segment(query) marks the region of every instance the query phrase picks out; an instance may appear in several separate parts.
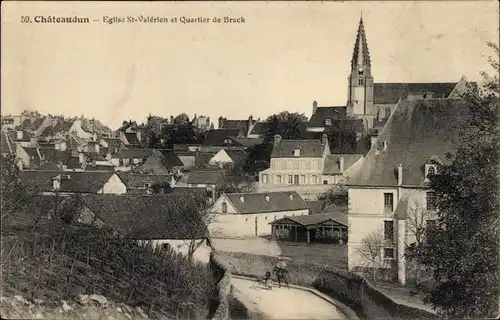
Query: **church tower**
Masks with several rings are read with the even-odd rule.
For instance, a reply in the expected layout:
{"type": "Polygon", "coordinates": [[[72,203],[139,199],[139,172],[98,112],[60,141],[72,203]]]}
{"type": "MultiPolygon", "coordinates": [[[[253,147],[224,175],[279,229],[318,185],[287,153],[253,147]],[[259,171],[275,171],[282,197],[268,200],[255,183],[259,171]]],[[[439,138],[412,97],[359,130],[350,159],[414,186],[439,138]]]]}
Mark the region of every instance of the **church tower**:
{"type": "Polygon", "coordinates": [[[351,72],[348,78],[348,90],[347,113],[351,117],[364,119],[365,124],[371,118],[373,105],[373,78],[371,72],[371,63],[365,31],[362,17],[361,17],[357,33],[351,64],[351,72]]]}

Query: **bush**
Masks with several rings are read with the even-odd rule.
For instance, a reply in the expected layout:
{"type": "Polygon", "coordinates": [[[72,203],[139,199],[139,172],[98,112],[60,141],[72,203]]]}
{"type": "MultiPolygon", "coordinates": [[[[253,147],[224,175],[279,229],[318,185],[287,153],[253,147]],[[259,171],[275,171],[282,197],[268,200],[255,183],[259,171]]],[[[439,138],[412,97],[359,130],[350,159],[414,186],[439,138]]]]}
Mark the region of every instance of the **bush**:
{"type": "Polygon", "coordinates": [[[20,294],[29,299],[41,299],[55,304],[60,300],[75,301],[79,294],[101,294],[112,300],[140,307],[145,310],[154,318],[178,316],[195,318],[205,317],[208,306],[209,289],[213,286],[211,274],[207,266],[200,263],[191,263],[183,256],[171,250],[153,250],[149,247],[138,246],[134,241],[109,236],[105,230],[99,230],[85,226],[64,225],[54,222],[42,224],[37,230],[29,229],[3,230],[2,241],[3,265],[2,272],[4,293],[20,294]]]}

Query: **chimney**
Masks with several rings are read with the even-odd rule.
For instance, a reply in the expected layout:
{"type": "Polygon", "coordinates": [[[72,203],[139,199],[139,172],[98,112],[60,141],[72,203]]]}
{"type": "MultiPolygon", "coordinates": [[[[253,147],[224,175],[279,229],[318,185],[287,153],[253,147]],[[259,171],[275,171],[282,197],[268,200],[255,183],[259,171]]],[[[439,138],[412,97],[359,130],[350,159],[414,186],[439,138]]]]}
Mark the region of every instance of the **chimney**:
{"type": "Polygon", "coordinates": [[[79,159],[79,163],[82,164],[85,162],[85,158],[83,152],[80,152],[78,155],[79,159]]]}
{"type": "Polygon", "coordinates": [[[293,200],[293,195],[291,192],[289,195],[290,200],[293,200]]]}
{"type": "Polygon", "coordinates": [[[314,115],[316,113],[317,109],[317,101],[313,101],[313,106],[312,115],[314,115]]]}
{"type": "Polygon", "coordinates": [[[242,195],[241,194],[239,198],[242,203],[244,203],[244,196],[242,195]]]}
{"type": "Polygon", "coordinates": [[[222,128],[223,123],[224,119],[221,115],[218,119],[218,127],[219,129],[222,128]]]}
{"type": "Polygon", "coordinates": [[[19,130],[16,132],[16,138],[17,140],[21,140],[23,137],[23,131],[19,130]]]}
{"type": "Polygon", "coordinates": [[[339,169],[340,173],[343,173],[344,171],[344,158],[342,155],[339,159],[339,169]]]}
{"type": "Polygon", "coordinates": [[[95,144],[95,152],[98,153],[100,152],[100,145],[99,144],[95,144]]]}
{"type": "Polygon", "coordinates": [[[328,137],[327,134],[322,134],[321,139],[321,143],[322,145],[326,145],[327,141],[328,141],[328,137]]]}
{"type": "Polygon", "coordinates": [[[266,194],[265,199],[268,203],[270,200],[270,199],[269,195],[267,195],[266,194]]]}
{"type": "Polygon", "coordinates": [[[282,137],[278,134],[277,133],[274,137],[274,146],[278,146],[280,143],[282,139],[282,137]]]}
{"type": "Polygon", "coordinates": [[[401,186],[402,185],[403,173],[403,168],[401,162],[398,167],[398,173],[397,178],[398,186],[401,186]]]}

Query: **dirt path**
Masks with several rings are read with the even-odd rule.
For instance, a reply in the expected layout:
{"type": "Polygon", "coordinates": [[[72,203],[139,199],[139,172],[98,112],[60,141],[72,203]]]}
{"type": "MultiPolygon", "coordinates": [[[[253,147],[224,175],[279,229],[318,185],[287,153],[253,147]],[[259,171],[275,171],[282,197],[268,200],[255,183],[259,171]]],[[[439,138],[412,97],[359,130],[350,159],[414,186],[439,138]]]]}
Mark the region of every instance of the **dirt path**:
{"type": "Polygon", "coordinates": [[[320,320],[341,319],[348,319],[344,312],[336,306],[310,292],[303,290],[291,288],[289,289],[276,287],[271,290],[267,290],[259,286],[253,281],[233,277],[232,282],[234,295],[239,300],[248,308],[263,315],[267,319],[278,319],[282,320],[289,319],[316,319],[320,320]]]}

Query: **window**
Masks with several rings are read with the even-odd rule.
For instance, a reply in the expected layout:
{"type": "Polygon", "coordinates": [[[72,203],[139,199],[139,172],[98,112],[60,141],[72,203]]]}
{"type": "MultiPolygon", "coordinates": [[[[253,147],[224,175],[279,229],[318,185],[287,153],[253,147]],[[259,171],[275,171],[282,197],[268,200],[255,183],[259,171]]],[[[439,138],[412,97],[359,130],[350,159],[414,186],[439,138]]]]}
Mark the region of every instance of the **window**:
{"type": "Polygon", "coordinates": [[[145,189],[150,188],[150,184],[148,183],[147,182],[144,186],[144,188],[147,188],[145,189]]]}
{"type": "Polygon", "coordinates": [[[305,184],[305,175],[301,175],[300,178],[300,184],[305,184]]]}
{"type": "Polygon", "coordinates": [[[358,83],[360,85],[364,85],[364,79],[363,78],[359,78],[358,83]]]}
{"type": "Polygon", "coordinates": [[[312,182],[313,184],[317,184],[317,177],[318,176],[314,175],[312,177],[312,182]]]}
{"type": "Polygon", "coordinates": [[[331,126],[332,124],[332,120],[330,118],[326,118],[328,119],[325,119],[325,125],[327,126],[331,126]]]}
{"type": "Polygon", "coordinates": [[[298,157],[299,155],[300,157],[300,149],[296,148],[298,149],[294,149],[294,156],[298,157]]]}
{"type": "Polygon", "coordinates": [[[262,182],[265,184],[269,183],[268,182],[268,178],[267,174],[263,174],[262,177],[262,182]]]}
{"type": "Polygon", "coordinates": [[[392,212],[393,210],[393,193],[384,193],[384,209],[389,211],[392,212]]]}
{"type": "Polygon", "coordinates": [[[394,259],[394,249],[390,247],[386,247],[388,248],[384,248],[384,258],[387,259],[394,259]]]}
{"type": "Polygon", "coordinates": [[[392,244],[394,233],[394,222],[392,221],[384,221],[384,240],[390,241],[392,244]]]}
{"type": "Polygon", "coordinates": [[[428,169],[427,173],[427,177],[431,177],[435,175],[436,174],[436,170],[434,166],[429,166],[428,169]]]}
{"type": "Polygon", "coordinates": [[[227,203],[223,202],[222,205],[222,213],[227,213],[227,203]]]}
{"type": "Polygon", "coordinates": [[[328,184],[328,181],[327,180],[323,180],[323,184],[326,185],[328,184]]]}
{"type": "Polygon", "coordinates": [[[427,210],[434,210],[435,208],[435,193],[433,192],[427,192],[426,195],[426,206],[427,210]]]}
{"type": "Polygon", "coordinates": [[[289,184],[293,184],[293,175],[288,175],[288,182],[289,184]]]}
{"type": "Polygon", "coordinates": [[[276,184],[281,184],[282,182],[282,176],[281,175],[277,175],[276,178],[276,184]]]}

